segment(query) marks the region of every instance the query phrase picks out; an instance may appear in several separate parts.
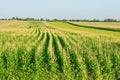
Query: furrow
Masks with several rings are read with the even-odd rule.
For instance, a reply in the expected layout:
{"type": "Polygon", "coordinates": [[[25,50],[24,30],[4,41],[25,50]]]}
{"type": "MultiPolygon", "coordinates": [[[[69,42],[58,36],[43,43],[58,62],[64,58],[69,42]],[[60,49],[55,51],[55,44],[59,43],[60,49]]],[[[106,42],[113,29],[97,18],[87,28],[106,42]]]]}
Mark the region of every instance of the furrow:
{"type": "MultiPolygon", "coordinates": [[[[86,73],[85,74],[84,70],[81,69],[84,69],[84,64],[81,62],[79,63],[78,55],[77,57],[76,54],[73,50],[70,49],[73,49],[69,47],[71,46],[67,46],[69,45],[65,42],[66,41],[61,38],[63,37],[58,36],[58,38],[62,46],[66,51],[69,55],[70,65],[71,65],[71,69],[75,74],[74,73],[74,78],[79,79],[77,78],[81,77],[81,79],[86,79],[86,75],[85,77],[86,73]],[[80,66],[80,63],[81,63],[82,66],[80,66]],[[82,74],[83,74],[83,75],[82,76],[82,74]]],[[[69,44],[70,44],[70,43],[69,42],[69,44]]]]}
{"type": "Polygon", "coordinates": [[[53,34],[52,37],[52,41],[53,39],[52,43],[53,45],[52,44],[54,51],[54,53],[56,57],[56,62],[58,66],[57,65],[57,70],[62,73],[63,71],[63,58],[59,49],[58,42],[57,44],[57,39],[53,34]]]}
{"type": "Polygon", "coordinates": [[[42,49],[42,54],[41,52],[42,56],[42,63],[43,67],[47,69],[49,72],[51,69],[51,65],[50,61],[51,61],[50,53],[48,51],[49,44],[50,38],[50,36],[48,32],[46,34],[46,38],[43,44],[42,49]]]}

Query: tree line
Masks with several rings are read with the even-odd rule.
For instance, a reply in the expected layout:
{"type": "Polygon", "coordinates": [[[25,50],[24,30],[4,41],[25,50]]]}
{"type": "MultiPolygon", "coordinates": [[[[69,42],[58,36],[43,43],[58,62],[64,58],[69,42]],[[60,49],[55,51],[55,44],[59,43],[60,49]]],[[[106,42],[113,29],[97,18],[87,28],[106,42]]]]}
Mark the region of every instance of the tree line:
{"type": "Polygon", "coordinates": [[[96,19],[88,20],[90,19],[49,19],[37,18],[39,19],[33,18],[21,18],[17,17],[14,17],[10,18],[1,18],[0,20],[15,20],[28,21],[73,21],[86,22],[120,22],[120,20],[110,18],[102,20],[96,19]]]}

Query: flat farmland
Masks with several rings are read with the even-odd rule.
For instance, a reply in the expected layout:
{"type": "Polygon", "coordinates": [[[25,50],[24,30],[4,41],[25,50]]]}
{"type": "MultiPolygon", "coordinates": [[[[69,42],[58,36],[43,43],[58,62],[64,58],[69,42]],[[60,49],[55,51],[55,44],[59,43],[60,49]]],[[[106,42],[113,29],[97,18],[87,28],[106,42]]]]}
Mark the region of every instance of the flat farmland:
{"type": "Polygon", "coordinates": [[[89,26],[104,27],[107,28],[120,28],[120,22],[74,22],[72,23],[79,24],[89,26]]]}
{"type": "Polygon", "coordinates": [[[120,32],[120,22],[68,22],[69,24],[77,26],[86,28],[99,29],[104,30],[113,31],[120,32]]]}
{"type": "Polygon", "coordinates": [[[105,22],[100,23],[78,22],[73,24],[77,24],[89,26],[94,26],[116,29],[114,30],[107,30],[91,28],[87,28],[74,25],[67,22],[59,22],[53,21],[55,22],[37,21],[16,21],[11,20],[9,21],[1,20],[0,23],[0,80],[119,80],[120,78],[120,32],[115,30],[120,29],[120,23],[103,23],[105,22]]]}

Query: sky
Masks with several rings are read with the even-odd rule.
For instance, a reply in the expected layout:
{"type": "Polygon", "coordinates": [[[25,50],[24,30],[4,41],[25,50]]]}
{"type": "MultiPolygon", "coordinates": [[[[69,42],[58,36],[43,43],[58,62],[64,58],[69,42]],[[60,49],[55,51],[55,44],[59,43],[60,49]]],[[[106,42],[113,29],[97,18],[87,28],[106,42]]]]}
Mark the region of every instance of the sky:
{"type": "Polygon", "coordinates": [[[0,0],[0,18],[4,18],[19,17],[23,18],[30,17],[37,18],[54,19],[54,18],[61,19],[104,19],[109,18],[120,19],[120,0],[0,0]]]}

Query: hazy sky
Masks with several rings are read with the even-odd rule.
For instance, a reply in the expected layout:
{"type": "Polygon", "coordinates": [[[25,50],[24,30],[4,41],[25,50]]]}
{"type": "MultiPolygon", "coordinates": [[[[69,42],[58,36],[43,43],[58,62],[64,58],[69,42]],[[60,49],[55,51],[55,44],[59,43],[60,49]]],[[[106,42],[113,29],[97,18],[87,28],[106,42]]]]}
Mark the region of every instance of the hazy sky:
{"type": "Polygon", "coordinates": [[[111,18],[120,19],[120,0],[0,0],[0,18],[9,18],[14,16],[17,17],[21,17],[25,18],[26,17],[43,18],[47,18],[51,19],[56,18],[61,19],[65,18],[70,19],[100,19],[111,18]]]}

